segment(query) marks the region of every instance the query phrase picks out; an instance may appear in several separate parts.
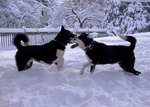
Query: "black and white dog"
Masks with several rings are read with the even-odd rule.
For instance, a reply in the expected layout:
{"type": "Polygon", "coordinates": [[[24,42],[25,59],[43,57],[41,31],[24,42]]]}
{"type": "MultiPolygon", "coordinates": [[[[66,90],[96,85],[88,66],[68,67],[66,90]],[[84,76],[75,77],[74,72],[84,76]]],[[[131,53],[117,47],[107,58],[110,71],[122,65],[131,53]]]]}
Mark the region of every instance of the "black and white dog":
{"type": "Polygon", "coordinates": [[[130,36],[121,36],[122,39],[127,41],[131,43],[131,45],[129,46],[120,46],[122,45],[116,46],[109,46],[105,44],[96,42],[85,33],[83,33],[79,36],[74,38],[71,42],[75,44],[70,47],[73,48],[78,47],[85,51],[86,57],[87,55],[88,62],[83,65],[81,70],[80,73],[81,74],[83,74],[86,67],[90,66],[91,67],[90,71],[92,74],[94,70],[96,65],[99,64],[110,64],[119,63],[120,67],[125,71],[132,73],[136,75],[139,75],[141,72],[136,71],[134,68],[135,58],[133,50],[134,50],[136,42],[136,39],[134,37],[130,36]]]}
{"type": "Polygon", "coordinates": [[[29,39],[28,39],[27,35],[23,33],[19,33],[14,37],[13,44],[17,47],[18,51],[17,50],[15,58],[16,60],[16,64],[18,68],[18,71],[21,71],[27,69],[31,67],[33,63],[33,60],[35,60],[39,62],[44,62],[48,64],[52,64],[52,63],[56,64],[58,72],[63,65],[64,61],[63,54],[64,56],[65,46],[68,44],[66,43],[70,43],[71,39],[75,37],[75,35],[68,30],[66,30],[62,25],[61,30],[55,38],[54,40],[50,41],[50,42],[43,45],[34,45],[28,46],[29,39]],[[21,41],[23,41],[25,46],[24,47],[21,43],[21,41]]]}

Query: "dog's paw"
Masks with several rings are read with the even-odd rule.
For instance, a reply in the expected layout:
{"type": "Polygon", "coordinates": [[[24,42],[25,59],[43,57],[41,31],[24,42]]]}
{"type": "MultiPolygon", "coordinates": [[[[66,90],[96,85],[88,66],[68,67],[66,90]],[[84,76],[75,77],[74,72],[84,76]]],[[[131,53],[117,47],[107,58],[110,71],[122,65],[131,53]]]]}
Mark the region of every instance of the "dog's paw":
{"type": "Polygon", "coordinates": [[[133,74],[138,75],[142,73],[140,72],[138,72],[138,71],[133,74]]]}
{"type": "Polygon", "coordinates": [[[94,71],[90,71],[90,72],[92,75],[94,71]]]}
{"type": "Polygon", "coordinates": [[[80,74],[83,75],[84,74],[81,70],[80,74]]]}

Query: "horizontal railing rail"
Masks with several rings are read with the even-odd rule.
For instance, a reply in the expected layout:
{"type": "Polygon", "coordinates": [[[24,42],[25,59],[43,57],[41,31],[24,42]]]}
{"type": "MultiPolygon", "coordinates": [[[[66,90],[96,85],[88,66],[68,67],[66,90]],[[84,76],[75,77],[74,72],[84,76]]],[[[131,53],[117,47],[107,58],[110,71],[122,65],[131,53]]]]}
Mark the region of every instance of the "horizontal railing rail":
{"type": "MultiPolygon", "coordinates": [[[[0,28],[0,33],[26,33],[24,32],[29,33],[58,33],[60,30],[60,28],[0,28]]],[[[101,29],[95,28],[97,29],[91,28],[87,28],[77,29],[73,28],[69,28],[67,29],[73,32],[80,33],[85,32],[92,33],[93,32],[102,33],[106,32],[106,29],[101,29]]]]}
{"type": "MultiPolygon", "coordinates": [[[[60,30],[60,28],[0,28],[0,49],[13,49],[15,48],[12,43],[14,35],[17,33],[26,33],[28,36],[30,40],[30,44],[36,45],[39,44],[43,44],[48,42],[53,39],[54,39],[54,38],[60,30]]],[[[84,32],[88,33],[92,33],[96,32],[97,33],[101,36],[101,35],[106,36],[107,34],[105,29],[98,29],[92,28],[94,29],[86,28],[80,29],[70,28],[66,28],[69,30],[74,33],[78,34],[84,32]]]]}

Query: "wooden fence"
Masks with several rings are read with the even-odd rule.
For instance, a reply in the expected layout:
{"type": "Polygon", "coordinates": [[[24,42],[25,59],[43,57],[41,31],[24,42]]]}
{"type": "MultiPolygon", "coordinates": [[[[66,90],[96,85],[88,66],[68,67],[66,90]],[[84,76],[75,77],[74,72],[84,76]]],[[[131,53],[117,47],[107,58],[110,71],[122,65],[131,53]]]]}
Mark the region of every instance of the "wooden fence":
{"type": "MultiPolygon", "coordinates": [[[[30,44],[34,45],[47,43],[48,42],[53,39],[54,39],[54,38],[60,30],[59,28],[38,28],[40,29],[34,28],[26,28],[22,29],[8,28],[0,28],[0,49],[2,50],[9,49],[13,49],[15,48],[12,43],[13,38],[16,33],[27,33],[28,36],[30,40],[30,44]]],[[[69,30],[75,33],[80,33],[84,32],[88,33],[92,33],[94,32],[99,33],[99,35],[107,36],[106,35],[106,30],[104,29],[77,29],[78,30],[72,29],[70,28],[69,30]]]]}

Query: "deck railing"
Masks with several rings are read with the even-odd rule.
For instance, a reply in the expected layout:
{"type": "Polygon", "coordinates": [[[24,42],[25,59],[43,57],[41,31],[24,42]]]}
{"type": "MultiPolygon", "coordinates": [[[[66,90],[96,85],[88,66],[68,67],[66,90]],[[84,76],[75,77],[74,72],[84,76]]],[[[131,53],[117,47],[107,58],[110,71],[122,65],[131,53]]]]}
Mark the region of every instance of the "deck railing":
{"type": "MultiPolygon", "coordinates": [[[[34,44],[34,45],[38,44],[42,44],[46,43],[51,40],[54,39],[54,38],[60,30],[60,28],[24,28],[20,29],[12,28],[0,28],[0,49],[10,49],[14,48],[13,44],[12,43],[13,38],[16,33],[26,33],[28,36],[30,40],[30,44],[34,44]]],[[[100,37],[101,35],[106,36],[107,34],[105,29],[87,29],[89,28],[81,29],[77,29],[69,28],[67,29],[73,32],[78,34],[84,32],[88,33],[92,33],[94,32],[99,33],[100,37]]]]}

